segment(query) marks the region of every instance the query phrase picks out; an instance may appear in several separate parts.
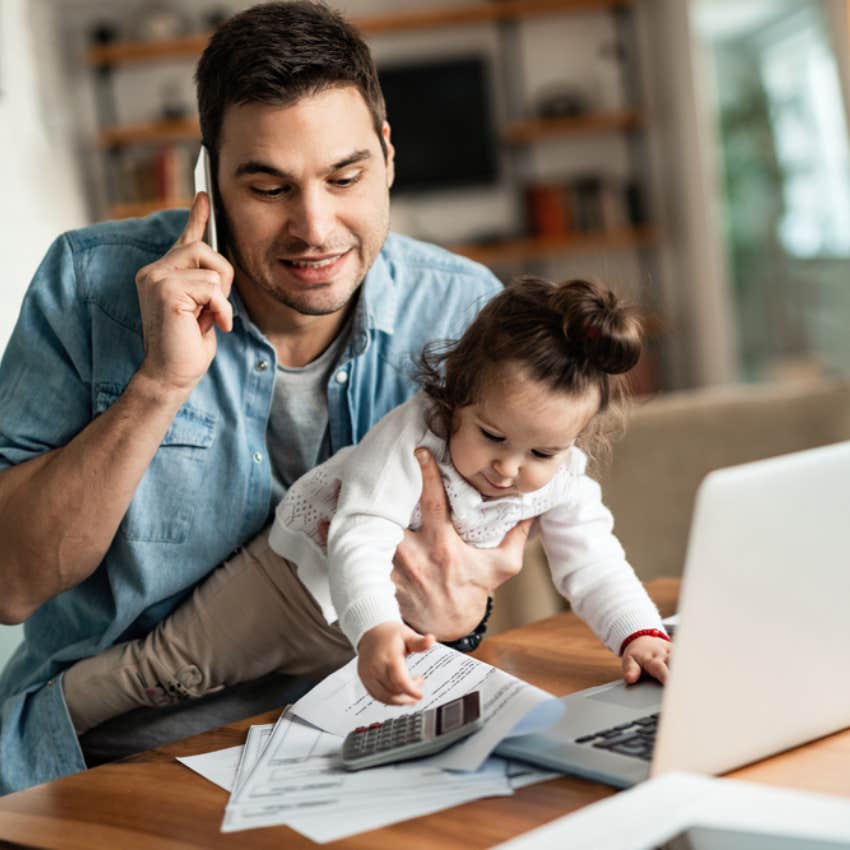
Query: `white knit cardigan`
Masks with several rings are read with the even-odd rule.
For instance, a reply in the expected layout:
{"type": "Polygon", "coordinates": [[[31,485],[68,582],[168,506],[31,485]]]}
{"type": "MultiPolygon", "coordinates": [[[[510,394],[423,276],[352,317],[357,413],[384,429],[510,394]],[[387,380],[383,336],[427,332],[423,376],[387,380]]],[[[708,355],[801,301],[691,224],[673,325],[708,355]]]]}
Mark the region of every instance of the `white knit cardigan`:
{"type": "Polygon", "coordinates": [[[270,535],[270,547],[296,565],[299,578],[316,600],[328,622],[337,621],[355,648],[365,631],[383,622],[401,619],[391,577],[393,555],[407,527],[420,527],[421,473],[413,452],[420,445],[431,450],[438,462],[451,507],[453,523],[463,540],[477,547],[495,547],[520,520],[536,516],[555,587],[615,654],[626,637],[640,629],[663,629],[657,609],[638,580],[613,532],[613,518],[602,502],[600,486],[586,474],[587,457],[574,447],[547,486],[530,493],[487,500],[463,479],[451,465],[445,442],[426,427],[427,400],[421,392],[383,418],[358,445],[346,448],[296,481],[278,506],[270,535]],[[322,544],[321,523],[331,522],[326,546],[322,544]]]}

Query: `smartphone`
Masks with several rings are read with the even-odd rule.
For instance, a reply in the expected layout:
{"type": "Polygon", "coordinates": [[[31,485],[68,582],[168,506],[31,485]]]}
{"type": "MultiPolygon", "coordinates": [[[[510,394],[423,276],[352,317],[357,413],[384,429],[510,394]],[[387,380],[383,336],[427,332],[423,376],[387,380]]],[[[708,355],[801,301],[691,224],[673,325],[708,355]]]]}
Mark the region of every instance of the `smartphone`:
{"type": "Polygon", "coordinates": [[[201,191],[207,192],[210,203],[210,212],[207,226],[206,241],[214,251],[218,251],[218,239],[215,210],[215,202],[209,152],[202,144],[194,170],[194,188],[196,194],[201,191]]]}

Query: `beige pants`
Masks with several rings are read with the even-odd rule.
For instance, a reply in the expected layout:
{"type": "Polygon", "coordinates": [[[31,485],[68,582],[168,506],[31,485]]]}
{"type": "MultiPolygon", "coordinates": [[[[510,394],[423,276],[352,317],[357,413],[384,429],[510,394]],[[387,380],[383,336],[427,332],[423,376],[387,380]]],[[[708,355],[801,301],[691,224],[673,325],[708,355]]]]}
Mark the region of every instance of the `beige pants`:
{"type": "Polygon", "coordinates": [[[293,565],[269,549],[267,529],[197,586],[191,597],[145,638],[111,647],[103,653],[75,664],[63,676],[64,695],[78,735],[113,717],[140,706],[162,706],[210,694],[225,687],[276,672],[320,678],[353,658],[354,650],[339,628],[326,622],[316,602],[298,579],[293,565]]]}

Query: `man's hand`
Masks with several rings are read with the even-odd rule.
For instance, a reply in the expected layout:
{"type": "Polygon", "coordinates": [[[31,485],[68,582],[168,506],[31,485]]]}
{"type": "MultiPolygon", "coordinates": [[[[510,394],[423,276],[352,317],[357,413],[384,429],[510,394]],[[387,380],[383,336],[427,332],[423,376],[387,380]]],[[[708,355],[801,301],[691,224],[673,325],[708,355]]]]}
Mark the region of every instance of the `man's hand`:
{"type": "Polygon", "coordinates": [[[232,309],[228,299],[234,276],[233,267],[225,258],[210,248],[203,240],[210,209],[208,195],[202,192],[195,197],[185,229],[173,247],[160,259],[142,268],[136,277],[144,333],[145,355],[139,374],[151,380],[161,390],[187,395],[207,371],[216,351],[215,326],[228,333],[232,327],[232,309]]]}
{"type": "Polygon", "coordinates": [[[388,621],[366,631],[358,643],[358,675],[370,695],[384,703],[392,705],[407,705],[415,703],[422,698],[421,685],[424,678],[411,676],[405,660],[408,655],[415,652],[425,652],[434,642],[434,635],[420,635],[404,623],[388,621]]]}
{"type": "Polygon", "coordinates": [[[180,406],[209,367],[216,350],[215,325],[225,332],[232,328],[232,312],[228,297],[233,280],[233,269],[229,262],[202,242],[209,211],[209,198],[202,192],[195,199],[184,232],[165,256],[140,270],[136,278],[146,351],[142,364],[118,400],[86,426],[64,446],[0,472],[0,623],[18,623],[30,616],[43,603],[86,579],[101,563],[139,484],[180,406]]]}
{"type": "Polygon", "coordinates": [[[532,520],[523,521],[508,533],[497,548],[479,549],[465,543],[452,525],[449,506],[436,462],[426,449],[417,449],[416,454],[422,471],[423,487],[421,502],[422,526],[417,532],[407,530],[396,552],[392,576],[403,618],[421,633],[431,632],[443,641],[455,640],[472,632],[484,616],[487,597],[500,585],[520,571],[523,553],[532,520]]]}

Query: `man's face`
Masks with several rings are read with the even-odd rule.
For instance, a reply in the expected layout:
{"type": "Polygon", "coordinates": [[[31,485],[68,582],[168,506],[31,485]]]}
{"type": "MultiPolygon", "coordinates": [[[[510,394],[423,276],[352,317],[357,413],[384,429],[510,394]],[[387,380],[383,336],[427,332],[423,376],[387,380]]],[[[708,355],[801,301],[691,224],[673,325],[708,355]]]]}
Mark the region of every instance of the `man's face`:
{"type": "Polygon", "coordinates": [[[389,126],[383,126],[388,149],[386,161],[363,96],[355,87],[347,86],[329,89],[283,108],[257,103],[229,106],[224,114],[219,150],[218,187],[230,235],[229,245],[241,294],[254,305],[278,313],[278,306],[302,315],[329,315],[343,310],[373,264],[387,235],[389,223],[389,190],[393,177],[393,150],[389,142],[389,126]]]}

